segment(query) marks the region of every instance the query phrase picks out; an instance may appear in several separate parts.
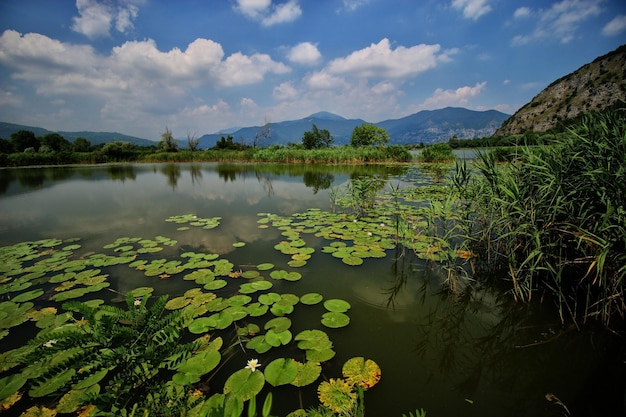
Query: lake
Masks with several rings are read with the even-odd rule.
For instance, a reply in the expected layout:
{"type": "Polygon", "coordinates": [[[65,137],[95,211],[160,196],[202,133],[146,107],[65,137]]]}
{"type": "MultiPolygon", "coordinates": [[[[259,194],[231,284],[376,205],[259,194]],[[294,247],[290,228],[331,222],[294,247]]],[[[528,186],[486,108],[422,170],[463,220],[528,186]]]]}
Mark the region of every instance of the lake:
{"type": "MultiPolygon", "coordinates": [[[[617,415],[624,412],[624,344],[611,333],[591,326],[580,331],[561,324],[551,305],[520,306],[512,302],[500,288],[476,286],[455,294],[444,288],[445,272],[400,245],[385,250],[385,256],[365,257],[361,265],[350,265],[326,251],[331,241],[302,227],[296,233],[313,252],[304,264],[290,263],[293,259],[275,248],[294,236],[275,222],[293,225],[293,214],[332,211],[331,194],[362,175],[375,175],[400,188],[431,184],[434,176],[416,166],[333,166],[213,163],[146,164],[0,169],[0,247],[27,241],[80,238],[76,257],[105,252],[103,248],[121,238],[168,238],[174,241],[157,256],[175,260],[188,251],[216,254],[234,264],[233,271],[248,271],[263,263],[271,263],[275,269],[298,272],[300,280],[271,280],[268,272],[260,274],[273,283],[272,291],[295,294],[320,293],[324,298],[348,301],[350,324],[339,328],[325,328],[319,321],[325,310],[321,305],[299,306],[290,316],[296,329],[321,328],[331,339],[337,356],[323,364],[321,379],[298,392],[294,387],[268,387],[275,395],[273,415],[284,415],[300,407],[300,396],[305,409],[317,404],[315,389],[323,378],[340,378],[342,363],[357,355],[374,360],[382,370],[382,380],[365,394],[367,416],[402,416],[423,407],[428,416],[565,416],[564,406],[574,415],[617,415]],[[174,223],[171,217],[191,214],[201,218],[215,218],[219,225],[210,229],[174,223]]],[[[150,276],[123,264],[107,268],[109,287],[79,299],[104,298],[107,302],[120,303],[120,295],[143,285],[154,288],[154,295],[167,294],[177,298],[196,284],[175,272],[166,277],[150,276]]],[[[11,328],[1,342],[3,352],[19,346],[31,337],[34,328],[27,323],[11,328]]],[[[273,350],[263,354],[240,351],[223,369],[229,373],[245,366],[246,358],[258,358],[263,365],[280,356],[273,350]]],[[[227,285],[214,291],[225,298],[237,292],[245,278],[226,279],[227,285]]],[[[52,305],[48,297],[33,300],[36,307],[52,305]]],[[[216,392],[224,379],[214,378],[216,392]]],[[[381,221],[380,228],[392,226],[381,221]]],[[[3,300],[15,294],[5,293],[3,300]]]]}

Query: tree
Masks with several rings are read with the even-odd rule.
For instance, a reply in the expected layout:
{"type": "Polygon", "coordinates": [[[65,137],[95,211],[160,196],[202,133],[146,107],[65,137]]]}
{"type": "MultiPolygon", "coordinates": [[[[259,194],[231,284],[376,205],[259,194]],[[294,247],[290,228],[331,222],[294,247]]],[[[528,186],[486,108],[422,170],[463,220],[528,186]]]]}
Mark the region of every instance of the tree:
{"type": "Polygon", "coordinates": [[[10,138],[10,142],[12,143],[15,152],[22,152],[29,148],[38,149],[40,144],[35,135],[32,131],[25,130],[21,130],[11,134],[10,138]]]}
{"type": "Polygon", "coordinates": [[[199,145],[200,140],[201,139],[197,138],[197,133],[191,134],[187,131],[187,145],[189,149],[193,152],[197,150],[199,145]]]}
{"type": "Polygon", "coordinates": [[[166,125],[166,131],[161,134],[161,140],[159,143],[158,147],[162,150],[166,152],[178,152],[178,143],[174,138],[171,132],[166,125]]]}
{"type": "Polygon", "coordinates": [[[73,148],[75,152],[89,152],[91,149],[91,145],[90,141],[83,137],[77,137],[74,142],[73,144],[73,148]]]}
{"type": "Polygon", "coordinates": [[[302,140],[303,147],[306,149],[314,149],[327,147],[331,146],[333,142],[333,138],[330,133],[327,129],[320,129],[313,123],[312,130],[304,133],[302,140]]]}
{"type": "Polygon", "coordinates": [[[71,143],[61,135],[57,133],[49,133],[39,138],[41,146],[47,146],[51,151],[58,152],[68,150],[71,148],[71,143]]]}
{"type": "Polygon", "coordinates": [[[385,129],[376,126],[371,124],[363,124],[360,126],[356,126],[353,131],[350,142],[351,145],[355,147],[362,146],[374,146],[372,145],[384,146],[390,139],[385,129]]]}
{"type": "Polygon", "coordinates": [[[13,153],[13,146],[10,141],[0,138],[0,153],[3,153],[8,154],[13,153]]]}
{"type": "Polygon", "coordinates": [[[266,116],[265,121],[265,123],[259,130],[255,136],[253,140],[253,148],[256,148],[258,144],[261,140],[265,140],[271,138],[271,122],[266,116]]]}

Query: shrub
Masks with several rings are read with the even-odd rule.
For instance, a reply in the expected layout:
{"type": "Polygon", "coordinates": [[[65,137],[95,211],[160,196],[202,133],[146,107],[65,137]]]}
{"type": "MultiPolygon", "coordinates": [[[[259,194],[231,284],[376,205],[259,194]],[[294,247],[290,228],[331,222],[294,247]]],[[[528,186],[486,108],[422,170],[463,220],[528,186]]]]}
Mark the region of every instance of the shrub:
{"type": "Polygon", "coordinates": [[[424,148],[420,155],[420,159],[424,162],[433,162],[450,161],[455,159],[454,153],[452,152],[452,148],[446,143],[437,143],[432,145],[431,145],[424,148]]]}

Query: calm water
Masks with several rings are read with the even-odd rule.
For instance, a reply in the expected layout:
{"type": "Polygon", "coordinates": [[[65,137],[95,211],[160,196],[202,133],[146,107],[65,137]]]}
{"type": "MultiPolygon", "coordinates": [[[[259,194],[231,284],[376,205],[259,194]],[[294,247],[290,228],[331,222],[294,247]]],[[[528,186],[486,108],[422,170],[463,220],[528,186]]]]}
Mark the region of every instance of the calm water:
{"type": "MultiPolygon", "coordinates": [[[[546,306],[529,309],[511,304],[506,296],[494,288],[479,288],[454,296],[441,289],[443,277],[409,252],[395,253],[391,249],[384,259],[366,259],[364,264],[354,268],[319,250],[329,242],[313,237],[306,242],[317,250],[306,266],[297,269],[304,277],[298,282],[277,281],[271,291],[303,294],[316,291],[328,298],[341,298],[351,302],[350,326],[340,329],[325,329],[318,323],[323,308],[296,309],[291,319],[309,328],[317,322],[332,340],[338,355],[323,367],[325,377],[341,377],[341,365],[350,357],[361,356],[375,360],[382,368],[382,381],[365,394],[367,416],[398,416],[423,407],[429,416],[564,416],[564,408],[545,398],[552,393],[575,415],[621,415],[624,411],[624,383],[623,344],[610,333],[591,329],[580,332],[561,325],[546,306]]],[[[202,164],[158,164],[12,169],[0,170],[0,246],[46,238],[80,238],[83,252],[103,252],[101,247],[121,237],[153,238],[160,235],[179,241],[169,255],[173,257],[190,248],[217,253],[239,266],[273,262],[279,268],[287,268],[285,256],[272,247],[284,238],[276,228],[259,229],[259,213],[273,213],[286,216],[312,208],[330,210],[329,189],[347,184],[351,178],[371,172],[388,177],[391,183],[406,186],[429,179],[416,168],[286,166],[206,163],[202,164]],[[220,226],[212,230],[176,230],[178,226],[164,221],[167,217],[190,213],[203,217],[222,217],[220,226]],[[246,242],[246,247],[234,249],[234,242],[246,242]]],[[[192,284],[175,276],[164,281],[129,272],[127,267],[111,271],[111,288],[122,293],[138,286],[154,286],[157,293],[182,294],[192,284]]],[[[297,392],[281,387],[271,389],[275,394],[274,414],[283,415],[299,407],[297,392]]],[[[250,354],[267,364],[277,356],[272,350],[265,355],[250,354]]],[[[304,392],[305,409],[314,404],[315,392],[304,392]]],[[[234,370],[246,363],[243,355],[229,364],[234,370]]],[[[3,351],[20,338],[1,341],[3,351]]]]}

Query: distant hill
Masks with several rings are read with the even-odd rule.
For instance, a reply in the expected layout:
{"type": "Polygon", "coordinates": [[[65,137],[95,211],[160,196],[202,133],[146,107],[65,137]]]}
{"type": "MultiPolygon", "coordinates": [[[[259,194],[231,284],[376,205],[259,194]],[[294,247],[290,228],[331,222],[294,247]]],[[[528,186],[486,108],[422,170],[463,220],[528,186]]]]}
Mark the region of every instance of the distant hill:
{"type": "Polygon", "coordinates": [[[376,124],[387,131],[393,143],[400,144],[418,143],[422,142],[426,144],[445,141],[454,136],[460,139],[470,139],[491,136],[509,115],[495,110],[481,111],[474,111],[463,108],[447,107],[439,110],[425,110],[399,119],[382,121],[376,124]]]}
{"type": "Polygon", "coordinates": [[[68,141],[73,142],[78,137],[83,137],[88,140],[93,145],[115,141],[129,142],[135,145],[142,146],[150,146],[157,143],[147,139],[130,136],[115,132],[93,132],[89,131],[71,132],[61,131],[55,132],[39,127],[27,126],[3,122],[0,122],[0,137],[7,140],[10,139],[11,134],[20,130],[25,130],[32,131],[37,137],[52,133],[57,133],[64,137],[68,141]]]}
{"type": "MultiPolygon", "coordinates": [[[[482,111],[474,111],[463,108],[449,107],[437,110],[421,111],[403,118],[383,121],[374,124],[385,129],[390,136],[390,144],[426,144],[448,141],[452,136],[462,139],[491,136],[509,115],[494,110],[482,111]]],[[[291,143],[300,143],[305,132],[311,130],[314,123],[319,129],[327,129],[333,137],[335,146],[349,144],[354,128],[368,122],[362,119],[348,119],[333,113],[322,111],[301,119],[271,123],[269,138],[258,143],[259,146],[284,145],[291,143]]],[[[54,132],[41,128],[0,122],[0,138],[9,139],[11,134],[20,130],[29,130],[34,132],[37,137],[50,133],[58,133],[71,142],[78,137],[84,137],[94,145],[119,140],[142,146],[153,146],[158,142],[113,132],[68,132],[62,131],[54,132]]],[[[236,143],[252,144],[254,137],[262,130],[260,126],[225,129],[217,133],[200,136],[199,149],[212,148],[221,137],[231,135],[236,143]]],[[[186,140],[179,140],[180,148],[186,147],[186,140]]]]}
{"type": "MultiPolygon", "coordinates": [[[[387,130],[390,136],[390,144],[432,143],[446,141],[455,136],[462,139],[491,136],[501,124],[509,115],[494,110],[484,111],[474,111],[462,108],[448,107],[440,110],[422,111],[400,119],[382,121],[374,124],[387,130]]],[[[333,137],[335,146],[349,144],[351,135],[355,127],[367,122],[361,119],[347,119],[335,114],[327,112],[319,112],[302,119],[281,122],[271,123],[271,138],[260,144],[266,146],[274,144],[286,145],[290,143],[300,143],[304,132],[311,130],[313,123],[320,129],[327,129],[333,137]]],[[[235,142],[251,144],[253,139],[263,127],[255,126],[237,129],[229,133],[235,142]]],[[[200,148],[209,148],[214,146],[219,139],[228,135],[224,132],[204,135],[200,139],[200,148]]]]}
{"type": "Polygon", "coordinates": [[[560,127],[565,122],[570,121],[585,113],[604,110],[613,106],[621,100],[626,99],[626,45],[622,45],[617,49],[596,59],[573,72],[553,82],[502,124],[500,128],[495,132],[496,137],[522,133],[532,130],[538,132],[543,132],[560,127]]]}

